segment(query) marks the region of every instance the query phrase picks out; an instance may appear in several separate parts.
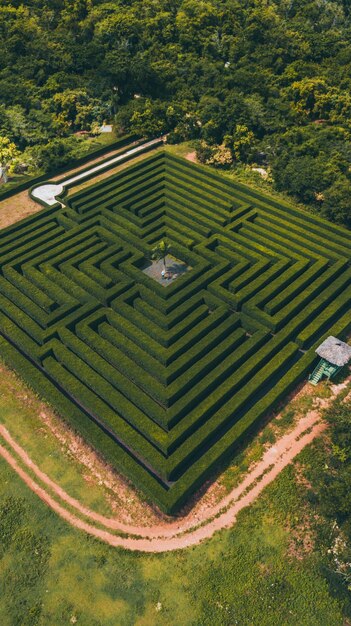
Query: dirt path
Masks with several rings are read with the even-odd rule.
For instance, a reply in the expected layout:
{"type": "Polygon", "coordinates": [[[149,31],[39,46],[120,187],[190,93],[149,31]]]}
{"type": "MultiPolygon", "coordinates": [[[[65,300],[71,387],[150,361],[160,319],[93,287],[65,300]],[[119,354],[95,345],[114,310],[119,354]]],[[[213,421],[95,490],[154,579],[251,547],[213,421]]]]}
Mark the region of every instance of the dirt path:
{"type": "Polygon", "coordinates": [[[301,418],[293,429],[282,437],[272,446],[267,449],[262,459],[251,468],[242,482],[218,503],[196,515],[187,517],[183,522],[176,520],[166,525],[161,523],[147,527],[123,523],[116,519],[104,516],[91,510],[72,497],[46,475],[31,459],[23,448],[18,445],[4,426],[0,426],[0,436],[8,447],[0,446],[0,454],[35,494],[39,497],[69,524],[113,546],[144,552],[163,552],[181,549],[195,545],[212,536],[215,532],[233,525],[240,511],[251,504],[260,494],[298,454],[322,432],[326,426],[320,419],[320,414],[350,382],[350,378],[338,385],[333,385],[331,398],[319,400],[319,408],[309,411],[306,416],[301,418]],[[113,533],[122,533],[129,536],[119,536],[113,533]]]}
{"type": "Polygon", "coordinates": [[[22,461],[48,486],[59,500],[59,502],[21,467],[14,455],[0,445],[0,454],[16,472],[29,488],[69,524],[113,546],[144,552],[160,552],[173,551],[195,545],[210,537],[217,531],[233,525],[239,512],[244,508],[250,505],[307,444],[311,443],[315,437],[321,433],[325,427],[319,420],[318,412],[311,412],[311,414],[302,420],[292,432],[285,436],[274,446],[268,449],[263,459],[241,484],[222,501],[220,505],[212,510],[208,520],[201,520],[203,525],[187,529],[176,524],[165,531],[165,527],[138,528],[117,523],[112,519],[106,518],[91,511],[72,498],[37,468],[22,449],[16,444],[12,446],[14,442],[5,428],[1,427],[0,434],[14,450],[22,461]],[[114,530],[134,535],[133,537],[125,537],[117,536],[108,531],[93,525],[94,522],[114,530]],[[64,507],[65,502],[89,519],[88,523],[64,507]]]}
{"type": "MultiPolygon", "coordinates": [[[[4,446],[0,446],[0,453],[32,491],[36,494],[59,515],[70,524],[111,545],[144,552],[162,552],[180,549],[196,544],[210,537],[217,531],[233,525],[239,512],[253,502],[259,495],[295,457],[301,450],[323,431],[325,425],[320,422],[320,410],[313,410],[300,420],[293,430],[284,436],[266,451],[263,458],[250,470],[243,481],[218,504],[207,510],[204,518],[190,519],[184,524],[175,521],[165,526],[138,527],[122,523],[112,518],[105,517],[89,509],[70,496],[35,465],[24,450],[16,443],[4,426],[0,426],[0,435],[11,449],[11,453],[4,446]],[[42,486],[21,466],[20,462],[26,466],[46,488],[42,486]],[[124,533],[134,537],[123,537],[114,535],[112,531],[124,533]],[[85,521],[64,506],[66,506],[88,519],[85,521]],[[94,526],[94,522],[107,529],[94,526]]],[[[335,388],[332,399],[345,387],[345,382],[335,388]]],[[[320,408],[324,408],[329,404],[330,400],[321,400],[320,408]]]]}

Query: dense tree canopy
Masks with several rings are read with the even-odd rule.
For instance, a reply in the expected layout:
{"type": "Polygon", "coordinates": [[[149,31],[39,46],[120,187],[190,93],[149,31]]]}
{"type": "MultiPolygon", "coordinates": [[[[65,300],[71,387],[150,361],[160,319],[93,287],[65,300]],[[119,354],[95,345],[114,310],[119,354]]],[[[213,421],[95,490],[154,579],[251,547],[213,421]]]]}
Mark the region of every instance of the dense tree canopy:
{"type": "Polygon", "coordinates": [[[196,0],[44,0],[0,0],[0,135],[7,137],[37,163],[40,146],[52,145],[68,154],[72,147],[64,142],[74,131],[87,130],[106,119],[113,119],[120,130],[149,135],[168,131],[170,141],[201,140],[200,153],[207,145],[213,164],[264,163],[270,164],[277,189],[286,191],[334,221],[350,225],[351,41],[350,5],[346,0],[196,0]],[[225,149],[225,158],[212,158],[225,149]]]}

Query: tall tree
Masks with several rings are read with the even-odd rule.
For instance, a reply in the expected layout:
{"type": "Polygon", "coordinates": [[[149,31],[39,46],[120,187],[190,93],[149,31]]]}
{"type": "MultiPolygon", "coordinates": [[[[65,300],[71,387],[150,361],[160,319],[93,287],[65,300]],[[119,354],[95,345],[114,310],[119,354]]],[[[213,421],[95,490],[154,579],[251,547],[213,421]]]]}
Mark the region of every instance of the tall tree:
{"type": "Polygon", "coordinates": [[[170,245],[166,240],[161,240],[152,250],[152,259],[155,260],[163,260],[164,269],[166,270],[166,259],[168,254],[169,254],[171,246],[170,245]]]}
{"type": "Polygon", "coordinates": [[[19,152],[16,146],[8,137],[0,136],[0,179],[2,178],[5,183],[7,182],[7,170],[12,160],[19,156],[19,152]]]}

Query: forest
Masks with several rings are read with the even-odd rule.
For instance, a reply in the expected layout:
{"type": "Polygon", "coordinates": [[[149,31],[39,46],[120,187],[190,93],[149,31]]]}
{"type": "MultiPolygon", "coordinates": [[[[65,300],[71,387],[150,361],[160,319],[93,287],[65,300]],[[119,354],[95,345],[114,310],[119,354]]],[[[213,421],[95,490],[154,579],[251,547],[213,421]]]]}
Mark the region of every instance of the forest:
{"type": "Polygon", "coordinates": [[[103,121],[114,122],[117,134],[131,133],[147,136],[169,133],[168,142],[194,141],[199,160],[224,168],[236,168],[239,164],[266,168],[274,189],[287,193],[323,216],[340,224],[351,227],[351,29],[350,0],[29,0],[25,3],[15,0],[0,0],[0,160],[10,162],[10,171],[20,171],[25,163],[32,173],[50,171],[67,163],[78,153],[82,142],[76,134],[83,131],[95,134],[103,121]]]}

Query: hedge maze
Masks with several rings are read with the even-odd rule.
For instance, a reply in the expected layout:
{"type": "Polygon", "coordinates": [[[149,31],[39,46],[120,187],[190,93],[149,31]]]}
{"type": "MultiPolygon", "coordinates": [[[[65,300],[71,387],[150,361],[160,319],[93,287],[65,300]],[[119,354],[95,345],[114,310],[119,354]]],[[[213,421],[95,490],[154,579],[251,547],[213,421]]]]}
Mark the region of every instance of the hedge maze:
{"type": "Polygon", "coordinates": [[[313,347],[330,333],[343,337],[350,327],[351,271],[350,262],[351,240],[347,231],[234,183],[224,177],[161,151],[68,198],[65,206],[53,206],[1,232],[0,321],[0,354],[39,392],[46,397],[88,441],[164,510],[173,513],[233,450],[241,438],[312,369],[315,357],[313,347]],[[148,251],[165,236],[172,243],[172,253],[193,268],[165,288],[143,272],[148,251]]]}

